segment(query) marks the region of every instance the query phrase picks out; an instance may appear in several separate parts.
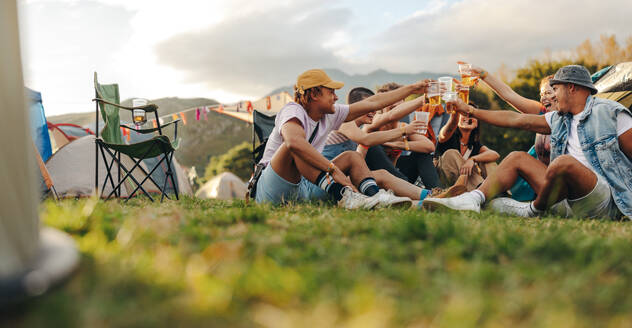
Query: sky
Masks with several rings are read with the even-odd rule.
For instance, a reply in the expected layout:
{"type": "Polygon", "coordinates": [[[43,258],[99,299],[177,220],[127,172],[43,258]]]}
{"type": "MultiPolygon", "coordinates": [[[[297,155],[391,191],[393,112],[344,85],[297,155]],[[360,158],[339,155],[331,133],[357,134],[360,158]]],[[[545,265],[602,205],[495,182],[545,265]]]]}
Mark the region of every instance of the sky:
{"type": "Polygon", "coordinates": [[[493,72],[503,64],[510,68],[516,68],[547,53],[562,54],[573,49],[586,39],[597,41],[602,34],[614,34],[621,43],[632,34],[628,20],[632,15],[632,4],[627,0],[579,1],[571,0],[428,0],[377,1],[355,0],[209,0],[18,0],[20,19],[23,65],[26,86],[41,92],[47,116],[93,110],[93,74],[97,71],[100,83],[119,83],[122,98],[205,97],[228,103],[248,99],[255,100],[279,87],[293,84],[298,74],[309,68],[336,68],[351,74],[365,74],[378,69],[401,73],[433,72],[456,74],[456,61],[464,60],[493,72]]]}

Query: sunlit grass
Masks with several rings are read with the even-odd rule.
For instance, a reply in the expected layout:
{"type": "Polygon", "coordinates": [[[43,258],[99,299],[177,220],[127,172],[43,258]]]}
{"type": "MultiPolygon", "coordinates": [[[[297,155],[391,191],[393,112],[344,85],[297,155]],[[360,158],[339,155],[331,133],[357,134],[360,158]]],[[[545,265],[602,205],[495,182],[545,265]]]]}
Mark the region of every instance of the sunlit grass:
{"type": "Polygon", "coordinates": [[[116,201],[68,200],[58,203],[48,202],[42,205],[41,219],[44,224],[66,231],[74,237],[82,254],[81,268],[66,285],[24,305],[12,324],[17,326],[111,327],[202,326],[340,326],[363,327],[403,326],[630,326],[632,322],[632,228],[627,222],[584,221],[549,218],[527,220],[482,213],[428,213],[416,210],[348,211],[317,204],[276,207],[185,198],[179,202],[151,203],[141,199],[124,204],[116,201]]]}

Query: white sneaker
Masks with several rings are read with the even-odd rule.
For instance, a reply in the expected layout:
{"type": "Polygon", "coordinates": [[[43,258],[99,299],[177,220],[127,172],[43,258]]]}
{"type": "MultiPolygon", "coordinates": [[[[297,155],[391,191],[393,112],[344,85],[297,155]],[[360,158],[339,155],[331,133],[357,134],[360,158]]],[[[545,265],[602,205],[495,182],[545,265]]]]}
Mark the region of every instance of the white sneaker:
{"type": "Polygon", "coordinates": [[[360,193],[355,192],[349,187],[344,187],[342,191],[342,199],[338,202],[338,206],[347,209],[357,209],[359,208],[370,209],[374,207],[378,204],[378,199],[374,198],[368,197],[360,193]]]}
{"type": "Polygon", "coordinates": [[[425,210],[433,211],[437,209],[444,208],[455,210],[462,210],[473,211],[479,214],[481,206],[472,194],[468,192],[455,197],[447,198],[427,198],[423,200],[422,204],[422,208],[427,209],[425,210]]]}
{"type": "Polygon", "coordinates": [[[388,190],[380,189],[377,193],[369,198],[375,198],[378,200],[377,205],[378,208],[394,206],[392,207],[412,207],[412,201],[409,197],[404,197],[396,196],[392,190],[388,190]]]}
{"type": "Polygon", "coordinates": [[[573,216],[572,210],[565,199],[551,206],[547,211],[547,213],[565,218],[568,218],[573,216]]]}
{"type": "Polygon", "coordinates": [[[538,213],[534,213],[531,208],[530,202],[520,202],[508,197],[500,197],[492,200],[489,205],[495,212],[504,214],[508,214],[527,218],[532,217],[538,216],[538,213]]]}

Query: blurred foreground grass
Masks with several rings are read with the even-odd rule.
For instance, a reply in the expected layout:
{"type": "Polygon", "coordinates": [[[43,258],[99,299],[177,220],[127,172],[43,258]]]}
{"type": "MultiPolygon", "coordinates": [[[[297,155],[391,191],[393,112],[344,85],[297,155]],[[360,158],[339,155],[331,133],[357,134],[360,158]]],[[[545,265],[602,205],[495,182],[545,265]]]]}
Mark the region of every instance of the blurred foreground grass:
{"type": "Polygon", "coordinates": [[[482,326],[629,327],[632,323],[632,224],[624,222],[582,221],[551,218],[527,220],[497,216],[490,213],[428,213],[416,210],[347,211],[318,204],[275,207],[185,198],[179,202],[153,203],[143,200],[132,200],[127,205],[116,201],[66,200],[59,204],[48,202],[42,205],[41,222],[70,233],[78,244],[82,257],[79,270],[67,283],[45,295],[20,306],[4,323],[14,327],[191,327],[212,326],[317,327],[448,326],[455,327],[482,326]]]}

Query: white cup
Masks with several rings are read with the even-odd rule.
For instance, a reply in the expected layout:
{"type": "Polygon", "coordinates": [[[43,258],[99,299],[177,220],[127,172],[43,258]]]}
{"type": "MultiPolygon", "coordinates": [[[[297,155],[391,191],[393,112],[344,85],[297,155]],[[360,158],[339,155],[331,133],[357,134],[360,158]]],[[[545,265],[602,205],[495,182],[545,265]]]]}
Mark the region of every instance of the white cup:
{"type": "MultiPolygon", "coordinates": [[[[416,121],[420,121],[426,123],[426,127],[428,125],[429,121],[429,114],[431,113],[427,112],[415,111],[414,114],[414,120],[416,121]]],[[[418,133],[423,134],[421,135],[426,134],[427,128],[423,128],[419,130],[418,129],[418,133]]]]}
{"type": "Polygon", "coordinates": [[[443,94],[447,92],[451,92],[452,90],[452,81],[453,83],[452,77],[446,76],[448,77],[441,77],[438,79],[440,87],[440,92],[443,94]]]}

